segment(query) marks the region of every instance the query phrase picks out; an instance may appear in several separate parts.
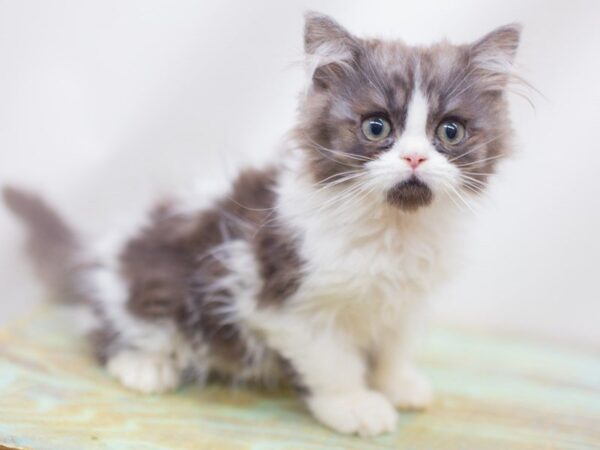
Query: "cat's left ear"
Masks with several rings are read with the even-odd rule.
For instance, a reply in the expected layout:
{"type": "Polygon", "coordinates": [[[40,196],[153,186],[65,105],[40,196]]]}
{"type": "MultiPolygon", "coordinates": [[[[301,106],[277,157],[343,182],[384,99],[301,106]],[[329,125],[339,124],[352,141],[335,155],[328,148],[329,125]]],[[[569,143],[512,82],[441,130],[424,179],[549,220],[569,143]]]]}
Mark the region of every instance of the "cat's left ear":
{"type": "Polygon", "coordinates": [[[498,89],[503,89],[513,72],[514,62],[518,47],[522,28],[520,24],[510,24],[499,28],[489,33],[470,46],[471,60],[474,65],[479,69],[486,72],[489,77],[488,81],[492,87],[495,83],[498,89]]]}

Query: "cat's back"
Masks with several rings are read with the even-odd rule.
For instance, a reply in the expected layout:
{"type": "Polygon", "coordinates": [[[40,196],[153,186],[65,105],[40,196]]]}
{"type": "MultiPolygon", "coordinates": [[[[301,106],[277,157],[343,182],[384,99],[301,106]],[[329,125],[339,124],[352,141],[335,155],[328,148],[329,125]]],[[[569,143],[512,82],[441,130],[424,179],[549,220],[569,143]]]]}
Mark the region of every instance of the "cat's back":
{"type": "Polygon", "coordinates": [[[182,313],[185,299],[192,292],[200,292],[228,272],[221,259],[229,247],[242,241],[258,253],[266,235],[275,228],[268,223],[275,219],[273,207],[275,200],[274,188],[277,179],[278,169],[271,167],[260,169],[249,169],[241,171],[229,189],[203,208],[191,209],[177,199],[162,201],[152,209],[146,223],[127,239],[117,255],[119,270],[129,286],[128,308],[137,315],[146,318],[173,317],[182,313]]]}

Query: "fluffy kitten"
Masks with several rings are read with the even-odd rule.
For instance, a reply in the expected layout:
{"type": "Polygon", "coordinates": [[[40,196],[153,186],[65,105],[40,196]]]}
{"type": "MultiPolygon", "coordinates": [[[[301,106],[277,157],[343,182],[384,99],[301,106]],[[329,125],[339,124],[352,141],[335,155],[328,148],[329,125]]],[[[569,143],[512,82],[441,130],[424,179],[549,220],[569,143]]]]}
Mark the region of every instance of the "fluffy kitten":
{"type": "Polygon", "coordinates": [[[427,292],[444,278],[455,230],[465,215],[460,202],[483,189],[498,160],[508,153],[509,126],[505,93],[519,39],[519,26],[500,27],[473,44],[457,46],[444,42],[428,47],[409,47],[401,42],[356,38],[327,16],[307,14],[304,39],[310,79],[287,150],[267,169],[242,171],[227,194],[193,211],[176,200],[161,203],[152,211],[146,225],[109,246],[89,246],[36,196],[9,188],[4,191],[7,205],[30,226],[29,247],[40,272],[64,301],[91,317],[88,331],[99,358],[110,373],[129,388],[148,393],[162,392],[177,388],[186,373],[201,381],[211,374],[239,381],[270,382],[282,378],[296,386],[316,419],[339,432],[373,435],[394,430],[397,408],[424,408],[433,400],[430,384],[411,363],[411,344],[427,292]]]}

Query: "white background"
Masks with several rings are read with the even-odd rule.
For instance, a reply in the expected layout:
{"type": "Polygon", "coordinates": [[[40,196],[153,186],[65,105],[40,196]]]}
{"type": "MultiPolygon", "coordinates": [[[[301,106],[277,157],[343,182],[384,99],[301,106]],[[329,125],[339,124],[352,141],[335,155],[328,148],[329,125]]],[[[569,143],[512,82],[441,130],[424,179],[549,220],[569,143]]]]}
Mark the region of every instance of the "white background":
{"type": "MultiPolygon", "coordinates": [[[[302,12],[309,8],[330,14],[355,33],[400,38],[410,43],[425,44],[444,37],[460,43],[473,40],[497,26],[517,20],[525,26],[518,60],[522,73],[541,93],[530,92],[535,110],[517,96],[510,98],[518,142],[517,156],[506,165],[464,239],[468,255],[457,277],[435,302],[439,321],[600,346],[600,4],[595,1],[399,1],[356,2],[244,1],[0,1],[0,6],[0,181],[29,186],[41,191],[86,231],[94,234],[113,226],[121,215],[138,208],[158,193],[184,186],[197,176],[206,181],[232,167],[232,161],[268,155],[293,122],[296,97],[302,86],[302,70],[294,63],[301,60],[302,12]]],[[[18,247],[20,228],[0,207],[0,322],[13,317],[41,299],[42,293],[18,247]]]]}

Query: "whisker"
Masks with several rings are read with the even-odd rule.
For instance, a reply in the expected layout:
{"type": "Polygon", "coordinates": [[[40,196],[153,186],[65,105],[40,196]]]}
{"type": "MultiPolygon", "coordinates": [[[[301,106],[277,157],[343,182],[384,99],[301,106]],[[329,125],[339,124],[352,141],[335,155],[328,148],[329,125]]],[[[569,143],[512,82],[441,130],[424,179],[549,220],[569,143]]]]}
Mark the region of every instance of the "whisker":
{"type": "Polygon", "coordinates": [[[468,79],[471,74],[473,74],[476,69],[477,68],[469,65],[466,65],[460,73],[453,79],[453,83],[457,81],[460,77],[460,81],[456,84],[447,96],[447,98],[452,98],[457,95],[456,93],[458,89],[460,89],[468,79]]]}
{"type": "MultiPolygon", "coordinates": [[[[463,76],[459,83],[453,88],[447,96],[448,98],[452,98],[461,94],[467,90],[463,89],[457,93],[458,89],[460,89],[468,79],[469,76],[474,72],[475,68],[473,67],[465,66],[465,67],[459,76],[463,76]]],[[[473,84],[471,83],[467,88],[473,84]]],[[[456,78],[458,79],[458,75],[456,78]]]]}
{"type": "Polygon", "coordinates": [[[472,180],[465,179],[461,179],[461,184],[470,186],[478,189],[482,191],[487,187],[485,184],[481,183],[478,184],[476,183],[472,180]]]}
{"type": "Polygon", "coordinates": [[[355,180],[362,177],[364,175],[362,174],[354,174],[356,175],[347,176],[343,178],[336,180],[319,187],[313,194],[321,192],[328,189],[331,189],[339,185],[347,182],[353,180],[355,180]]]}
{"type": "Polygon", "coordinates": [[[323,185],[325,184],[330,185],[349,175],[357,175],[362,174],[363,170],[350,170],[352,171],[348,171],[336,173],[329,176],[313,185],[313,187],[323,185]],[[334,180],[330,182],[329,183],[330,180],[334,180]],[[342,178],[337,178],[340,177],[342,178]]]}
{"type": "Polygon", "coordinates": [[[477,212],[473,209],[472,205],[468,202],[466,200],[458,191],[455,187],[448,183],[447,185],[456,195],[463,203],[473,214],[477,215],[477,212]]]}
{"type": "Polygon", "coordinates": [[[354,164],[342,161],[338,159],[330,157],[326,154],[322,152],[324,151],[317,146],[314,146],[313,149],[317,150],[320,155],[324,157],[324,158],[341,165],[348,167],[354,168],[358,168],[361,167],[354,164]]]}
{"type": "Polygon", "coordinates": [[[495,155],[493,156],[481,159],[467,163],[461,164],[455,164],[457,167],[462,168],[471,166],[477,164],[479,164],[500,158],[501,158],[505,155],[495,155]]]}
{"type": "Polygon", "coordinates": [[[469,175],[482,176],[492,176],[496,175],[494,173],[486,172],[480,172],[466,171],[462,171],[461,169],[461,173],[469,175]]]}
{"type": "Polygon", "coordinates": [[[473,184],[467,180],[463,180],[459,188],[465,187],[479,194],[480,193],[484,192],[484,187],[477,185],[473,184]]]}
{"type": "Polygon", "coordinates": [[[444,192],[451,200],[457,207],[460,211],[463,211],[463,207],[456,201],[451,191],[448,190],[444,182],[442,185],[444,192]]]}
{"type": "Polygon", "coordinates": [[[483,192],[482,190],[475,187],[467,184],[463,184],[461,187],[472,193],[479,195],[480,194],[483,192]]]}
{"type": "Polygon", "coordinates": [[[489,140],[479,144],[472,148],[468,151],[449,159],[448,162],[453,162],[481,148],[482,147],[487,145],[508,134],[508,132],[504,132],[499,134],[493,138],[489,140]]]}
{"type": "Polygon", "coordinates": [[[461,174],[461,179],[471,181],[472,183],[476,183],[482,186],[487,186],[487,184],[486,183],[482,181],[467,175],[461,174]]]}
{"type": "MultiPolygon", "coordinates": [[[[350,168],[358,169],[362,166],[345,161],[332,157],[324,153],[324,151],[329,151],[330,153],[335,152],[329,149],[322,150],[318,144],[313,144],[312,149],[317,151],[321,156],[328,160],[333,162],[350,168]]],[[[306,149],[306,146],[297,146],[293,148],[306,149]]]]}
{"type": "Polygon", "coordinates": [[[361,155],[347,153],[335,150],[330,149],[317,144],[313,144],[313,145],[317,145],[321,150],[327,151],[333,154],[339,155],[341,157],[347,158],[355,160],[362,162],[369,162],[374,160],[375,159],[371,158],[361,155]]]}
{"type": "Polygon", "coordinates": [[[302,134],[307,141],[314,146],[316,150],[320,151],[321,150],[326,151],[333,154],[341,157],[355,160],[365,162],[373,161],[375,159],[362,155],[350,154],[336,150],[328,148],[316,142],[307,135],[304,131],[302,134]]]}

